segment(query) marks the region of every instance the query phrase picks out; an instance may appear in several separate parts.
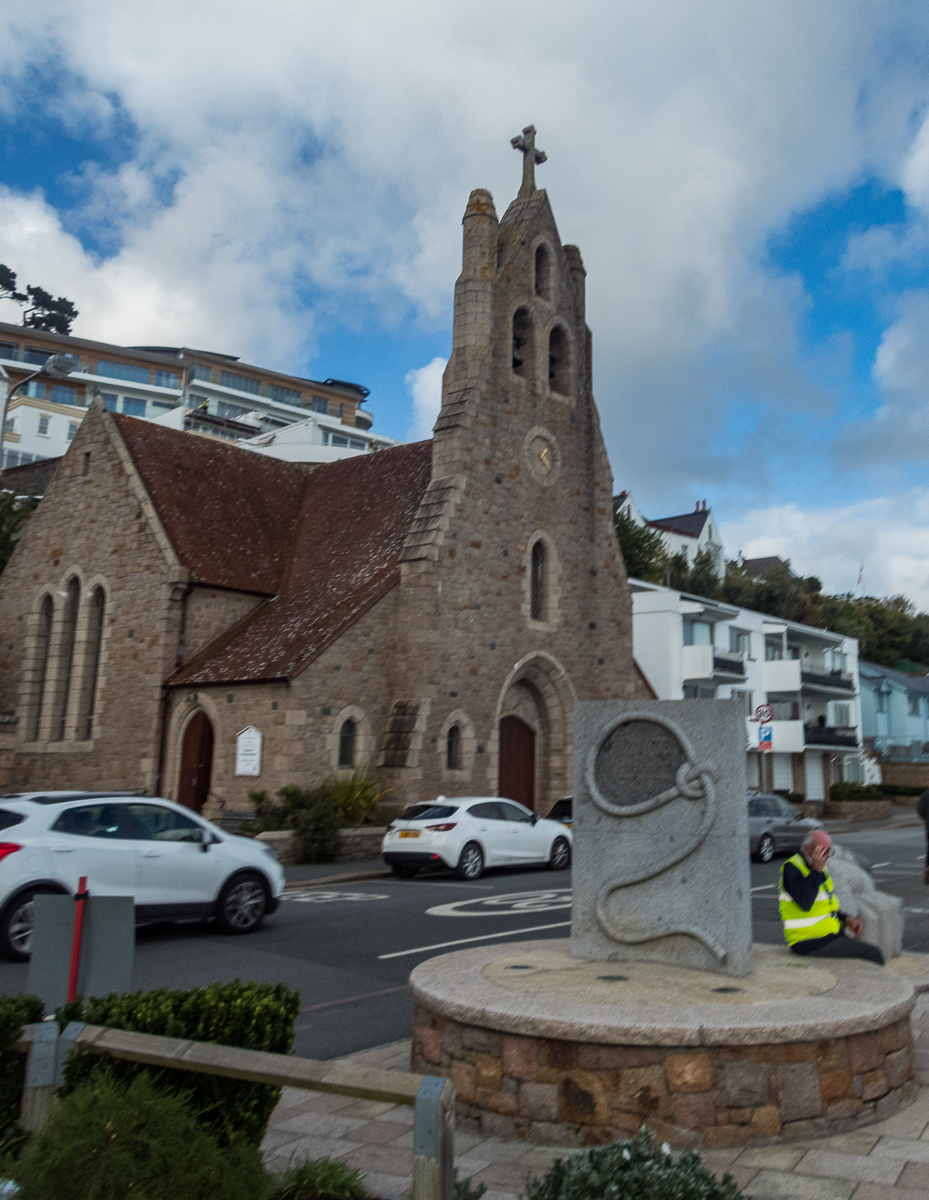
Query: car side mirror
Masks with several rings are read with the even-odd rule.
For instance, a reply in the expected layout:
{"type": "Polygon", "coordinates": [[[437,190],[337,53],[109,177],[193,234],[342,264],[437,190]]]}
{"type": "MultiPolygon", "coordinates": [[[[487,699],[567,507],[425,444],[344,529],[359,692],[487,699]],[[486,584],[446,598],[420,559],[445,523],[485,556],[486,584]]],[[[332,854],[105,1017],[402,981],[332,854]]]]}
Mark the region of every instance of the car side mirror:
{"type": "Polygon", "coordinates": [[[538,822],[539,818],[536,814],[532,814],[531,819],[531,823],[534,827],[538,822]]]}
{"type": "Polygon", "coordinates": [[[213,840],[212,835],[202,829],[198,831],[198,836],[194,839],[199,842],[201,852],[206,852],[209,850],[213,840]]]}

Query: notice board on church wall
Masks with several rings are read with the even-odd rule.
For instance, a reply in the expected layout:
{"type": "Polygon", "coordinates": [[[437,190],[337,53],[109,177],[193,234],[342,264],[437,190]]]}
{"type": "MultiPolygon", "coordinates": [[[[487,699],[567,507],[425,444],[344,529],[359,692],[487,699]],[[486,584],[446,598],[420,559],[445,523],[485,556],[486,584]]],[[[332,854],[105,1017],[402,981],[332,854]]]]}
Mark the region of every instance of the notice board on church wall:
{"type": "Polygon", "coordinates": [[[237,738],[235,776],[255,776],[261,775],[261,760],[263,736],[260,731],[250,725],[238,733],[237,738]]]}

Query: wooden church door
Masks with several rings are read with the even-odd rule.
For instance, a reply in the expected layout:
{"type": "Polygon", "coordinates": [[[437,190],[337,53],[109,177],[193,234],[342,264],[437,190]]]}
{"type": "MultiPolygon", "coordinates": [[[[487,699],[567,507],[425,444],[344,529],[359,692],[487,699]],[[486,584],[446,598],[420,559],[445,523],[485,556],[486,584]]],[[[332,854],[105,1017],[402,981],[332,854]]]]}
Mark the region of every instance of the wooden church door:
{"type": "Polygon", "coordinates": [[[535,732],[529,725],[518,717],[511,715],[501,718],[499,729],[499,748],[498,795],[514,800],[535,811],[535,732]]]}
{"type": "Polygon", "coordinates": [[[181,766],[178,796],[179,803],[200,814],[209,795],[211,779],[214,741],[212,724],[204,712],[199,711],[192,719],[185,730],[181,756],[181,766]]]}

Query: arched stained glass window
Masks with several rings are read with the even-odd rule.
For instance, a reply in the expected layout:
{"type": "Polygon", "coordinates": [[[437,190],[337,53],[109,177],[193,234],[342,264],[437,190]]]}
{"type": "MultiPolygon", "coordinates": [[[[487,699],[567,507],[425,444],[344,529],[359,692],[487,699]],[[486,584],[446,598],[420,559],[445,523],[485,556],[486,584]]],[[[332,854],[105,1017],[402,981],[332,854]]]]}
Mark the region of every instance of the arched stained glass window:
{"type": "Polygon", "coordinates": [[[352,719],[347,719],[342,725],[339,733],[338,764],[339,768],[353,768],[355,764],[357,728],[356,722],[352,719]]]}
{"type": "Polygon", "coordinates": [[[461,770],[461,727],[457,722],[448,729],[446,744],[446,769],[451,770],[461,770]]]}
{"type": "Polygon", "coordinates": [[[533,620],[544,620],[546,603],[546,558],[544,542],[537,540],[533,545],[531,553],[530,582],[530,615],[533,620]]]}

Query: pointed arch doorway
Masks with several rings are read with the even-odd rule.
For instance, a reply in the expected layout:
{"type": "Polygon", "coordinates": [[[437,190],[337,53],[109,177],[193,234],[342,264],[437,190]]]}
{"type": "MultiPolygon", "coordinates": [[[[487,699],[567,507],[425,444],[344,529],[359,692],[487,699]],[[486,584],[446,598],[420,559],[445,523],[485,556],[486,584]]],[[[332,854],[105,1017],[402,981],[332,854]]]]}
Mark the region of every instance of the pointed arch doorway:
{"type": "Polygon", "coordinates": [[[185,728],[182,746],[178,798],[179,803],[200,814],[209,795],[213,760],[214,736],[212,724],[204,711],[198,711],[185,728]]]}
{"type": "Polygon", "coordinates": [[[509,715],[501,718],[499,726],[498,795],[519,802],[530,810],[535,811],[535,779],[536,735],[531,726],[517,716],[509,715]]]}

